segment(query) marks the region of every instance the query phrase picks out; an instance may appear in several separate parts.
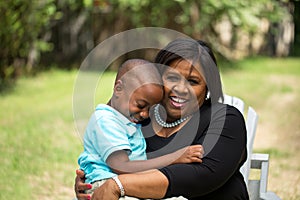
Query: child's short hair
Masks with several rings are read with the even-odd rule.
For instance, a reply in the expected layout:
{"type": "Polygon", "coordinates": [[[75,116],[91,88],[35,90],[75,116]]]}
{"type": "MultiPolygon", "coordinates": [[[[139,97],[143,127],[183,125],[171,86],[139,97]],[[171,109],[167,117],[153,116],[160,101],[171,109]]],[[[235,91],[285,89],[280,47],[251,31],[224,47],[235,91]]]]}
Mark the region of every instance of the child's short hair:
{"type": "Polygon", "coordinates": [[[125,85],[130,83],[130,85],[140,86],[146,84],[157,84],[162,86],[162,79],[160,74],[157,68],[154,63],[152,63],[146,60],[140,59],[130,59],[126,61],[119,67],[119,69],[116,77],[116,81],[118,80],[122,80],[125,85]]]}

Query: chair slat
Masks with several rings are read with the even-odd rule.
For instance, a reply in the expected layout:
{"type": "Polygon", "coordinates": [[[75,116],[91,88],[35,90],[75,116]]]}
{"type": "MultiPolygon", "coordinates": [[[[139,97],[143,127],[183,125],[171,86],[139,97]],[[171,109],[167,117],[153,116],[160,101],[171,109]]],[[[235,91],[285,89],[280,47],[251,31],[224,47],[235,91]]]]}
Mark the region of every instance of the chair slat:
{"type": "MultiPolygon", "coordinates": [[[[242,166],[240,170],[243,176],[247,186],[250,198],[250,200],[258,200],[262,199],[271,200],[280,200],[280,198],[273,192],[267,190],[268,175],[269,159],[269,154],[261,154],[257,153],[253,154],[252,150],[256,132],[258,120],[258,115],[252,107],[249,107],[248,109],[246,121],[247,135],[247,159],[243,166],[242,166]],[[249,180],[249,174],[251,168],[258,169],[261,171],[259,180],[249,180]]],[[[233,97],[229,95],[224,95],[224,103],[236,107],[244,116],[244,103],[241,99],[237,97],[233,97]]]]}

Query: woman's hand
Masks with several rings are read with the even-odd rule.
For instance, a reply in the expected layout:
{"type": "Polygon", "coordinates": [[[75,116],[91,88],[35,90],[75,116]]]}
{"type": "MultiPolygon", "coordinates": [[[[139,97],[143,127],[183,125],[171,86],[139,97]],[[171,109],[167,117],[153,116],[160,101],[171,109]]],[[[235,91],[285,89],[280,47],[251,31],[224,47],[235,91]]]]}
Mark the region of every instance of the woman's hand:
{"type": "Polygon", "coordinates": [[[190,163],[195,162],[202,163],[202,159],[204,154],[204,150],[202,145],[192,145],[178,150],[175,152],[174,152],[177,156],[178,158],[172,163],[190,163]]]}
{"type": "Polygon", "coordinates": [[[93,195],[92,196],[92,200],[118,200],[120,196],[120,191],[117,185],[114,180],[110,179],[108,179],[103,185],[95,190],[93,195]]]}
{"type": "Polygon", "coordinates": [[[91,198],[91,194],[86,194],[85,195],[84,190],[91,189],[92,187],[92,185],[87,183],[84,183],[85,177],[85,175],[83,171],[81,170],[76,170],[76,175],[74,188],[76,195],[76,196],[78,200],[90,200],[91,198]]]}

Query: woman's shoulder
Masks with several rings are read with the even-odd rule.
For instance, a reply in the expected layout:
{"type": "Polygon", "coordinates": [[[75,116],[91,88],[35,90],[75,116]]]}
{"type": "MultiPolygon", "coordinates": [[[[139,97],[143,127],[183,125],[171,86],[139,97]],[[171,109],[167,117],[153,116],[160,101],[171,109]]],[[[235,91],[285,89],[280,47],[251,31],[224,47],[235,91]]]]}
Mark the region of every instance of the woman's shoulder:
{"type": "Polygon", "coordinates": [[[222,135],[229,137],[239,138],[243,140],[246,134],[240,134],[242,133],[246,133],[246,127],[245,120],[243,115],[236,107],[229,105],[221,103],[218,103],[213,105],[212,106],[211,110],[212,108],[211,123],[215,125],[213,126],[220,127],[221,125],[223,132],[222,130],[222,135]]]}
{"type": "Polygon", "coordinates": [[[211,120],[216,119],[221,119],[219,118],[234,120],[232,121],[237,121],[237,120],[242,122],[244,121],[244,117],[242,113],[235,107],[227,104],[221,103],[209,104],[211,103],[205,103],[200,109],[200,115],[206,115],[207,117],[210,116],[211,120]]]}
{"type": "MultiPolygon", "coordinates": [[[[234,124],[234,126],[238,126],[238,123],[244,130],[245,126],[245,119],[242,113],[235,107],[227,104],[219,103],[220,104],[216,106],[219,107],[218,112],[222,114],[221,115],[225,115],[225,122],[227,125],[234,124]]],[[[218,115],[220,116],[220,114],[218,115]]]]}
{"type": "Polygon", "coordinates": [[[226,111],[230,114],[235,114],[240,116],[243,117],[243,114],[239,111],[240,110],[235,107],[231,105],[226,104],[222,104],[226,106],[226,111]]]}
{"type": "Polygon", "coordinates": [[[241,117],[243,117],[243,114],[235,107],[227,104],[221,103],[216,103],[211,105],[211,110],[215,112],[223,112],[227,115],[235,115],[241,117]]]}

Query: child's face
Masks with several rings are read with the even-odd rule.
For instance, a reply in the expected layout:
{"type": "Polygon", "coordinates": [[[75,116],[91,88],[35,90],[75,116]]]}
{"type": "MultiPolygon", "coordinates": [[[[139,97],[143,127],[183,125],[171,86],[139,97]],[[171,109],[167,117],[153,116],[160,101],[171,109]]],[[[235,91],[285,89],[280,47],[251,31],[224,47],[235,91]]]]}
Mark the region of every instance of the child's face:
{"type": "Polygon", "coordinates": [[[163,96],[163,90],[161,86],[156,84],[147,84],[142,86],[137,89],[132,93],[129,92],[125,90],[123,91],[123,95],[120,96],[118,101],[118,110],[124,115],[132,122],[137,123],[149,117],[149,110],[153,105],[157,104],[162,100],[163,96]]]}

